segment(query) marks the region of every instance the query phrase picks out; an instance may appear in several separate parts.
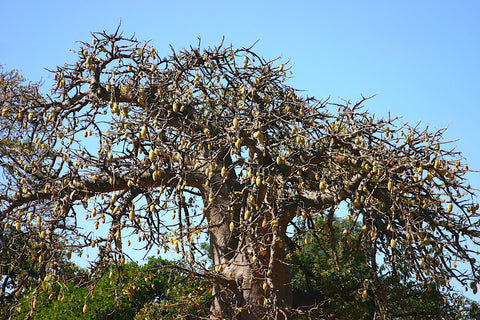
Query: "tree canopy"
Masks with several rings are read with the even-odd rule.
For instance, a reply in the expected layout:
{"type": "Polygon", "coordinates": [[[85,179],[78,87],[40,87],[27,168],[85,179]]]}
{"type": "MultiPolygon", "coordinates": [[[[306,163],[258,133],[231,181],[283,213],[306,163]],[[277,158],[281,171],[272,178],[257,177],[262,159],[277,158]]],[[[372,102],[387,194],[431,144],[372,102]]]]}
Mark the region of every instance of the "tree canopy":
{"type": "Polygon", "coordinates": [[[293,306],[290,270],[291,260],[314,237],[328,237],[331,247],[350,246],[362,251],[368,271],[357,297],[372,296],[375,319],[388,317],[379,276],[379,264],[406,284],[410,280],[450,289],[454,280],[476,292],[480,273],[476,256],[479,237],[476,196],[465,177],[469,170],[464,158],[442,135],[444,131],[405,124],[397,118],[378,118],[364,110],[365,97],[355,104],[346,101],[338,103],[306,96],[287,85],[289,68],[277,59],[267,60],[255,53],[252,48],[235,48],[224,44],[211,48],[190,47],[163,57],[147,42],[124,36],[117,30],[113,35],[106,32],[94,33],[92,42],[79,42],[76,62],[53,69],[56,85],[50,95],[40,95],[37,84],[28,84],[15,72],[3,72],[0,81],[0,161],[2,178],[0,182],[1,260],[3,294],[20,294],[36,282],[38,291],[65,278],[64,262],[87,246],[99,250],[88,277],[91,296],[105,268],[113,263],[121,268],[126,262],[125,245],[130,245],[130,235],[138,237],[145,252],[171,250],[181,254],[191,271],[214,280],[211,318],[261,319],[266,318],[284,319],[309,312],[293,306]],[[338,241],[333,224],[335,214],[343,205],[349,208],[342,241],[338,241]],[[200,258],[202,234],[209,238],[214,268],[209,268],[200,258]],[[85,230],[80,222],[83,218],[93,223],[93,230],[85,230]],[[302,232],[301,224],[311,231],[302,232]]]}

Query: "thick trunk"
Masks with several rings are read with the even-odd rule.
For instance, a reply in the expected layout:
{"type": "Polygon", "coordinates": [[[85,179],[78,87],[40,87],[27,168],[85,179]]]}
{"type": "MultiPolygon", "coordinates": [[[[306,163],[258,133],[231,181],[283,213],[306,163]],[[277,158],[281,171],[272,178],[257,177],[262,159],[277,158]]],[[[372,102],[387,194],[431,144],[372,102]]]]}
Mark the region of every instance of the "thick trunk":
{"type": "Polygon", "coordinates": [[[223,264],[222,273],[230,281],[220,282],[216,282],[213,289],[213,301],[211,309],[215,319],[228,319],[257,320],[266,318],[268,314],[271,319],[286,319],[286,309],[292,306],[292,292],[290,282],[290,276],[288,268],[283,264],[276,264],[269,279],[265,276],[267,272],[264,268],[255,269],[250,266],[247,258],[242,254],[238,254],[231,260],[223,264]],[[264,288],[264,282],[269,286],[264,288]]]}
{"type": "Polygon", "coordinates": [[[229,230],[230,219],[225,219],[224,213],[219,210],[211,210],[210,215],[210,222],[214,227],[210,227],[210,247],[212,251],[215,269],[224,279],[215,282],[213,290],[213,300],[211,308],[212,314],[212,319],[237,319],[244,320],[275,319],[287,319],[287,311],[292,305],[292,293],[289,269],[285,262],[285,253],[282,246],[274,243],[262,254],[251,249],[255,247],[250,240],[241,239],[229,230]]]}

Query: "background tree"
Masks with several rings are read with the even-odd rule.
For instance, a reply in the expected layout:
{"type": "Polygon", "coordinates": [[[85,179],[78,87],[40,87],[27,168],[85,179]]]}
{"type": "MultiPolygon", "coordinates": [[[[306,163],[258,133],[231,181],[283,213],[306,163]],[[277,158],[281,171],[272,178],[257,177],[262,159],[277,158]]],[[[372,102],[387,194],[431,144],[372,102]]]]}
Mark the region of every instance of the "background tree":
{"type": "MultiPolygon", "coordinates": [[[[365,279],[369,279],[369,270],[366,263],[369,258],[357,243],[362,238],[362,230],[360,225],[353,229],[351,233],[344,232],[350,224],[348,220],[335,217],[331,225],[333,230],[317,216],[314,229],[310,229],[300,223],[301,228],[295,236],[302,240],[306,239],[306,244],[300,248],[293,247],[289,255],[291,264],[292,286],[294,290],[294,304],[300,308],[308,311],[309,316],[324,317],[336,319],[371,319],[375,311],[374,301],[365,279]],[[311,305],[316,305],[318,309],[312,310],[311,305]]],[[[379,266],[378,286],[382,291],[387,316],[394,319],[475,319],[479,317],[478,304],[469,300],[457,293],[442,291],[435,281],[423,284],[402,274],[403,270],[408,270],[399,259],[395,273],[382,265],[379,266]]]]}
{"type": "Polygon", "coordinates": [[[430,130],[401,123],[396,119],[378,119],[361,109],[366,97],[354,105],[347,101],[338,104],[303,96],[286,84],[288,67],[260,57],[249,48],[218,47],[203,49],[191,47],[163,58],[147,43],[123,36],[118,31],[113,34],[95,32],[91,43],[80,42],[77,62],[54,70],[56,86],[48,99],[8,91],[2,94],[1,140],[5,142],[1,157],[3,179],[0,189],[2,232],[29,239],[35,248],[24,248],[30,256],[39,256],[35,263],[43,284],[58,281],[63,275],[57,271],[59,258],[55,249],[60,240],[68,253],[90,246],[100,251],[89,274],[91,294],[106,265],[125,265],[124,242],[131,233],[137,234],[145,249],[174,249],[198,272],[198,259],[200,234],[207,233],[215,271],[204,268],[203,274],[214,280],[211,317],[247,319],[286,318],[303,311],[292,308],[292,292],[286,246],[305,243],[292,236],[298,228],[296,217],[302,218],[308,228],[315,228],[315,216],[321,216],[330,229],[337,207],[344,202],[353,208],[343,234],[346,238],[361,223],[361,236],[353,243],[366,253],[368,277],[363,281],[374,302],[374,317],[386,317],[385,301],[379,277],[379,263],[394,271],[401,258],[406,277],[450,288],[452,278],[475,291],[479,273],[473,245],[479,245],[478,216],[474,193],[465,179],[468,168],[460,154],[442,140],[443,130],[430,130]],[[107,231],[83,230],[77,221],[85,218],[93,222],[96,230],[102,223],[107,231]],[[460,260],[467,271],[456,266],[460,260]]]}
{"type": "MultiPolygon", "coordinates": [[[[95,288],[95,295],[86,299],[88,295],[88,289],[82,285],[82,280],[88,277],[88,273],[77,267],[75,271],[75,277],[66,283],[56,284],[50,287],[43,293],[37,297],[37,307],[31,318],[37,320],[61,319],[108,320],[124,319],[132,320],[136,318],[141,319],[172,319],[176,317],[186,319],[208,315],[208,301],[210,297],[210,283],[203,278],[193,276],[180,271],[183,266],[157,258],[151,258],[145,265],[141,266],[133,262],[127,263],[118,271],[114,264],[108,268],[95,288]],[[83,310],[84,302],[88,300],[87,309],[83,310]]],[[[26,295],[17,307],[16,318],[22,319],[26,318],[30,312],[30,305],[31,295],[26,295]]]]}

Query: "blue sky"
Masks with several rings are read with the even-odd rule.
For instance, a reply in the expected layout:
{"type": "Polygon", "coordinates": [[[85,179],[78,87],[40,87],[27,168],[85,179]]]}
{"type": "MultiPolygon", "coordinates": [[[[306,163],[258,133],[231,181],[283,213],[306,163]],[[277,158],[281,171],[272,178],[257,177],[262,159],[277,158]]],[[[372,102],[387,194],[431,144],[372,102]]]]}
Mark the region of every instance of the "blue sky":
{"type": "Polygon", "coordinates": [[[292,62],[294,77],[289,84],[321,98],[329,97],[336,102],[340,97],[356,101],[362,95],[378,94],[366,107],[377,115],[400,115],[413,124],[421,120],[427,125],[438,128],[449,126],[446,137],[460,140],[457,145],[467,158],[472,168],[480,169],[480,153],[477,149],[480,90],[480,18],[480,1],[301,1],[231,1],[231,5],[224,1],[138,1],[134,3],[121,1],[19,1],[4,1],[0,15],[0,28],[3,32],[0,38],[0,61],[7,69],[16,68],[31,80],[44,80],[48,85],[52,78],[43,68],[53,68],[57,65],[73,61],[76,56],[68,50],[77,48],[76,40],[89,40],[91,31],[114,31],[121,19],[125,35],[135,34],[140,39],[151,39],[153,44],[167,55],[171,44],[178,49],[197,44],[199,36],[204,46],[215,46],[224,36],[226,42],[239,46],[248,46],[259,40],[255,50],[266,58],[281,57],[292,62]]]}
{"type": "MultiPolygon", "coordinates": [[[[48,86],[52,80],[45,68],[52,69],[61,64],[74,61],[75,55],[68,50],[77,48],[76,40],[89,41],[91,31],[115,31],[121,18],[124,35],[136,34],[137,39],[149,39],[165,56],[170,53],[169,44],[178,49],[197,44],[200,36],[203,46],[216,46],[224,36],[226,42],[238,47],[249,46],[258,40],[255,51],[267,59],[281,56],[284,61],[291,60],[294,76],[289,84],[319,98],[348,99],[354,102],[364,95],[378,94],[366,104],[367,108],[378,116],[403,116],[404,120],[414,124],[420,121],[432,128],[450,127],[445,137],[460,140],[454,144],[463,153],[472,169],[480,170],[479,132],[480,106],[480,1],[410,1],[268,1],[111,1],[18,1],[3,1],[0,12],[0,63],[7,69],[18,69],[30,80],[44,80],[48,86]]],[[[472,186],[480,188],[480,173],[470,175],[472,186]]]]}

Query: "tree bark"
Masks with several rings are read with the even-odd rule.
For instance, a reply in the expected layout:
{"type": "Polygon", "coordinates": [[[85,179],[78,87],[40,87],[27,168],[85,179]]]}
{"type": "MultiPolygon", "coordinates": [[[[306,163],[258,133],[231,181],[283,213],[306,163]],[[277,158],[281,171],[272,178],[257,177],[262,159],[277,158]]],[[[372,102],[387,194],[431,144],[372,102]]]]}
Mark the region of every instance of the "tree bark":
{"type": "Polygon", "coordinates": [[[210,235],[210,244],[215,270],[223,280],[216,281],[213,288],[213,301],[211,307],[212,319],[225,319],[258,320],[267,318],[272,319],[287,319],[288,309],[292,307],[292,296],[291,279],[288,266],[285,262],[285,251],[282,246],[277,243],[273,242],[270,248],[262,254],[254,250],[253,240],[240,239],[236,233],[231,231],[229,227],[231,221],[222,209],[215,207],[209,211],[210,235]]]}

